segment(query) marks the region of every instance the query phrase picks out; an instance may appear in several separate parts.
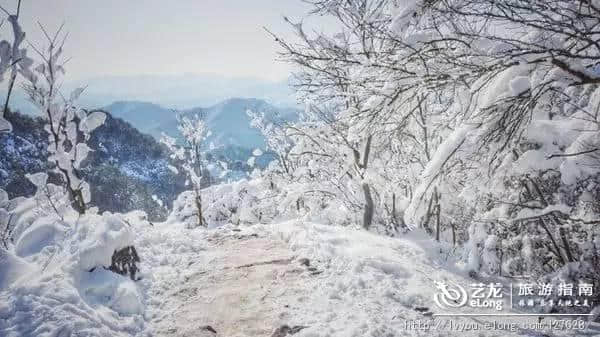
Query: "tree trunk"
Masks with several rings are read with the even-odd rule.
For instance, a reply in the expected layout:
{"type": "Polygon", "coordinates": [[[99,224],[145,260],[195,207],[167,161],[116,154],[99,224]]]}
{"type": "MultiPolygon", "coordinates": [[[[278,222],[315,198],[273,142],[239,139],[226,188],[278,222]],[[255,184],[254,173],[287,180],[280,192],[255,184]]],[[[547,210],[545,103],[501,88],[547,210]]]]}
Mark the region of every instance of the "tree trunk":
{"type": "Polygon", "coordinates": [[[439,195],[437,191],[437,189],[436,187],[434,191],[435,195],[435,197],[436,207],[435,205],[436,211],[436,241],[439,242],[440,240],[440,216],[441,208],[440,204],[439,195]]]}
{"type": "Polygon", "coordinates": [[[80,189],[76,190],[72,190],[69,186],[70,193],[69,193],[72,197],[72,204],[77,212],[82,215],[85,214],[86,208],[82,192],[80,189]]]}
{"type": "Polygon", "coordinates": [[[201,227],[205,225],[202,209],[202,201],[200,191],[196,190],[195,191],[196,196],[195,200],[197,209],[198,217],[198,226],[201,227]]]}
{"type": "MultiPolygon", "coordinates": [[[[364,193],[365,201],[365,207],[363,217],[363,228],[368,230],[371,226],[374,212],[374,204],[369,184],[362,182],[362,188],[364,193]]],[[[366,142],[364,152],[362,164],[358,162],[358,166],[363,169],[363,179],[364,177],[364,171],[366,171],[368,166],[370,151],[371,149],[372,135],[369,135],[366,142]]]]}
{"type": "Polygon", "coordinates": [[[453,247],[456,246],[456,232],[455,223],[453,222],[451,222],[452,235],[453,247]]]}
{"type": "Polygon", "coordinates": [[[394,192],[392,195],[392,219],[394,223],[395,230],[398,230],[398,225],[399,227],[400,223],[397,217],[396,210],[396,195],[394,192]]]}
{"type": "Polygon", "coordinates": [[[374,204],[371,193],[370,187],[367,183],[363,183],[362,186],[365,198],[365,207],[363,217],[363,228],[367,229],[367,231],[370,227],[372,223],[373,216],[374,210],[374,204]]]}
{"type": "Polygon", "coordinates": [[[568,262],[575,262],[575,258],[573,256],[568,239],[567,240],[566,233],[564,227],[560,227],[559,229],[559,233],[566,253],[566,255],[568,262]]]}

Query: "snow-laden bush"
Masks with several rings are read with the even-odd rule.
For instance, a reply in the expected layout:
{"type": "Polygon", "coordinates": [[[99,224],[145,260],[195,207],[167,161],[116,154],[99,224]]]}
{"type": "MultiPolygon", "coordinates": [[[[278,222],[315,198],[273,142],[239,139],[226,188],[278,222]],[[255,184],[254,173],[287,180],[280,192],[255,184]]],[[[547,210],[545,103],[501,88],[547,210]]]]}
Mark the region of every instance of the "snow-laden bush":
{"type": "Polygon", "coordinates": [[[115,252],[133,246],[135,221],[128,223],[124,215],[108,213],[99,214],[91,210],[82,215],[70,208],[59,214],[40,205],[36,197],[19,199],[18,207],[11,207],[11,200],[4,200],[0,205],[6,214],[10,214],[9,228],[15,229],[12,242],[8,242],[7,249],[0,249],[0,290],[1,303],[0,316],[7,319],[0,320],[0,331],[7,331],[15,336],[37,336],[41,330],[51,335],[66,331],[76,332],[82,329],[90,329],[90,335],[118,335],[124,331],[141,331],[143,322],[144,299],[136,283],[127,275],[120,275],[110,270],[115,252]],[[45,320],[34,319],[43,316],[45,320]]]}
{"type": "MultiPolygon", "coordinates": [[[[204,202],[203,214],[209,228],[213,228],[229,223],[238,225],[243,224],[269,223],[299,218],[324,224],[348,226],[358,222],[352,217],[356,214],[348,211],[342,203],[335,199],[327,198],[316,198],[309,193],[302,193],[305,186],[297,185],[297,190],[275,176],[270,176],[264,173],[255,172],[253,177],[229,183],[214,185],[201,190],[204,202]]],[[[187,228],[197,227],[197,209],[195,201],[196,195],[195,191],[187,191],[180,194],[174,203],[172,211],[167,220],[167,224],[182,224],[187,228]]]]}
{"type": "MultiPolygon", "coordinates": [[[[201,190],[204,202],[203,214],[208,227],[216,227],[227,223],[240,224],[249,224],[261,222],[270,222],[277,214],[277,209],[267,201],[269,190],[264,182],[259,179],[249,180],[244,179],[232,183],[215,185],[201,190]]],[[[187,191],[180,194],[174,203],[173,209],[166,223],[183,224],[188,228],[197,227],[197,219],[196,193],[192,191],[187,191]]]]}
{"type": "MultiPolygon", "coordinates": [[[[134,236],[133,229],[122,215],[108,213],[98,214],[96,209],[87,207],[75,210],[72,196],[66,192],[67,187],[48,183],[48,176],[45,172],[26,176],[37,187],[34,197],[9,199],[6,193],[0,189],[1,257],[0,261],[2,298],[1,316],[8,318],[0,323],[0,331],[8,331],[16,336],[38,336],[40,331],[47,331],[50,335],[91,328],[106,329],[107,325],[118,331],[128,330],[135,331],[140,330],[142,322],[138,315],[143,314],[143,298],[133,279],[137,270],[129,265],[124,270],[123,263],[115,266],[114,255],[124,249],[132,249],[134,236]],[[34,318],[41,315],[46,318],[42,322],[34,318]],[[98,315],[93,312],[97,309],[106,314],[98,315]],[[117,318],[128,314],[131,318],[117,318]]],[[[107,330],[99,335],[116,335],[107,330]]]]}

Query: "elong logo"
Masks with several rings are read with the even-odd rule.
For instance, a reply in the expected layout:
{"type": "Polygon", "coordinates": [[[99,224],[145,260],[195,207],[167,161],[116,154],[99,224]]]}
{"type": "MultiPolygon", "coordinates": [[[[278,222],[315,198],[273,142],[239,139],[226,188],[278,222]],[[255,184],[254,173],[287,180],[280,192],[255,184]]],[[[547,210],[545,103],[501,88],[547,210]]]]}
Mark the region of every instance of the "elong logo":
{"type": "Polygon", "coordinates": [[[455,283],[449,284],[445,282],[437,282],[436,280],[435,285],[438,290],[434,295],[434,300],[438,307],[443,309],[450,308],[457,308],[465,306],[468,302],[468,306],[474,308],[489,308],[499,311],[503,309],[504,303],[502,289],[502,285],[498,283],[485,284],[481,283],[471,285],[468,292],[464,287],[455,283]]]}
{"type": "Polygon", "coordinates": [[[468,298],[466,290],[461,286],[457,284],[450,285],[442,281],[441,282],[435,281],[435,285],[439,292],[434,294],[434,300],[438,307],[443,308],[456,308],[464,306],[467,302],[468,298]]]}

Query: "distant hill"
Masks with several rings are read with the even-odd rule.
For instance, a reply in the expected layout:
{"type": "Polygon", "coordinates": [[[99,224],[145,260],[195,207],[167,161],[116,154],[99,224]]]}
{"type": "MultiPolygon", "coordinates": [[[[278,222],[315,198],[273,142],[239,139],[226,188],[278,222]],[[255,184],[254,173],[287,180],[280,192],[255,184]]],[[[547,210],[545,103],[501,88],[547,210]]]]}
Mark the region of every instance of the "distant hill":
{"type": "MultiPolygon", "coordinates": [[[[261,99],[247,98],[231,98],[209,107],[201,107],[179,111],[184,114],[200,114],[204,117],[213,136],[209,140],[220,146],[235,146],[249,149],[264,148],[264,138],[258,130],[250,126],[250,120],[247,114],[247,110],[262,111],[272,120],[285,121],[292,121],[298,118],[299,110],[292,108],[278,108],[261,99]]],[[[139,130],[160,139],[161,135],[165,133],[173,137],[179,137],[177,126],[176,113],[172,110],[153,103],[134,101],[118,101],[104,108],[114,116],[120,118],[130,123],[139,130]]]]}
{"type": "Polygon", "coordinates": [[[117,101],[105,107],[104,109],[112,114],[116,118],[120,118],[132,125],[141,132],[155,136],[155,138],[159,138],[160,132],[155,132],[161,128],[161,126],[171,122],[175,117],[175,113],[171,110],[163,107],[159,105],[147,102],[135,101],[117,101]]]}
{"type": "MultiPolygon", "coordinates": [[[[253,97],[267,101],[276,106],[296,106],[295,95],[287,80],[275,81],[244,77],[228,77],[215,74],[201,74],[141,75],[106,76],[87,78],[63,83],[61,91],[67,96],[73,90],[79,87],[86,87],[85,91],[78,101],[78,105],[95,108],[109,105],[113,102],[131,101],[150,102],[166,107],[172,107],[180,109],[188,109],[200,106],[210,106],[231,97],[253,97]]],[[[16,90],[11,97],[11,107],[26,114],[34,114],[36,110],[32,105],[22,90],[16,90]]],[[[6,92],[5,88],[0,88],[0,97],[4,97],[6,92]]]]}
{"type": "Polygon", "coordinates": [[[231,97],[252,97],[271,102],[278,106],[293,106],[295,102],[293,90],[288,86],[288,80],[272,81],[247,77],[228,77],[215,74],[184,74],[162,75],[140,75],[108,76],[98,77],[66,83],[66,91],[82,86],[87,87],[81,103],[88,105],[103,106],[115,101],[130,100],[152,102],[167,107],[175,107],[179,109],[192,108],[198,106],[210,106],[231,97]]]}

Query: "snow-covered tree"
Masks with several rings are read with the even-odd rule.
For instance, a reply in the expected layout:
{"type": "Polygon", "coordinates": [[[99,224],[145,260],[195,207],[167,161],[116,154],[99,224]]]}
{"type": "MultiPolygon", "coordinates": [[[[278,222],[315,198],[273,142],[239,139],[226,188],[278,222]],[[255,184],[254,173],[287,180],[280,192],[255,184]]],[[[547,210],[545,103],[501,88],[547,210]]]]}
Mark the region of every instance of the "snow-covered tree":
{"type": "Polygon", "coordinates": [[[307,108],[302,120],[287,133],[293,143],[288,157],[296,159],[289,183],[302,183],[305,192],[315,185],[330,202],[340,202],[357,218],[362,212],[362,226],[368,228],[371,210],[376,227],[422,227],[437,239],[463,244],[474,272],[549,275],[577,263],[578,274],[600,281],[591,271],[600,251],[584,243],[597,238],[600,207],[598,200],[600,82],[599,15],[598,2],[494,0],[418,1],[364,0],[313,0],[311,13],[328,16],[340,23],[328,32],[313,32],[287,18],[298,39],[289,42],[277,37],[284,58],[297,66],[294,85],[307,108]]]}
{"type": "Polygon", "coordinates": [[[34,72],[26,74],[25,78],[29,81],[23,85],[31,101],[46,118],[47,122],[44,129],[48,134],[48,142],[49,161],[53,166],[52,172],[58,174],[62,180],[72,207],[80,214],[85,213],[86,207],[91,198],[89,185],[81,177],[82,164],[91,150],[86,143],[90,136],[91,132],[104,123],[106,115],[102,110],[87,110],[77,106],[76,101],[84,90],[83,88],[76,89],[66,98],[60,91],[61,77],[64,73],[64,69],[61,63],[61,55],[63,51],[64,39],[59,40],[62,27],[51,37],[45,29],[41,27],[49,44],[45,53],[36,49],[42,61],[39,65],[35,67],[34,72]]]}
{"type": "Polygon", "coordinates": [[[205,181],[209,176],[207,168],[208,163],[206,157],[206,152],[208,149],[207,138],[210,134],[205,122],[199,115],[188,116],[179,114],[177,117],[179,123],[178,128],[183,138],[183,145],[179,145],[176,139],[165,134],[164,133],[161,142],[166,145],[171,152],[171,158],[179,162],[181,168],[186,176],[194,194],[194,203],[196,211],[197,221],[197,226],[208,226],[203,213],[202,194],[201,190],[205,185],[205,181]]]}

